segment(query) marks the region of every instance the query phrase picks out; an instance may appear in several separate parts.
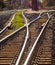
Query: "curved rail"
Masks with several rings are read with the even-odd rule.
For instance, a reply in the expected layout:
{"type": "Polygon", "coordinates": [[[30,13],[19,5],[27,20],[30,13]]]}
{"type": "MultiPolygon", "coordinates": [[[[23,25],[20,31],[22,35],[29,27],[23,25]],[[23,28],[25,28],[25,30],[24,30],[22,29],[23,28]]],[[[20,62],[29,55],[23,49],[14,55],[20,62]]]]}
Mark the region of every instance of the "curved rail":
{"type": "Polygon", "coordinates": [[[43,27],[38,36],[31,49],[31,50],[28,55],[26,59],[26,60],[23,65],[28,65],[29,63],[29,61],[31,57],[36,45],[37,45],[39,40],[40,40],[40,38],[42,35],[46,27],[49,22],[49,21],[53,15],[49,15],[51,16],[48,15],[48,20],[46,22],[43,27]]]}
{"type": "Polygon", "coordinates": [[[25,20],[26,23],[26,27],[27,31],[24,43],[20,53],[17,60],[15,65],[19,65],[19,63],[23,53],[26,46],[26,45],[29,35],[28,24],[27,26],[28,22],[23,12],[25,11],[22,11],[22,15],[25,20]]]}

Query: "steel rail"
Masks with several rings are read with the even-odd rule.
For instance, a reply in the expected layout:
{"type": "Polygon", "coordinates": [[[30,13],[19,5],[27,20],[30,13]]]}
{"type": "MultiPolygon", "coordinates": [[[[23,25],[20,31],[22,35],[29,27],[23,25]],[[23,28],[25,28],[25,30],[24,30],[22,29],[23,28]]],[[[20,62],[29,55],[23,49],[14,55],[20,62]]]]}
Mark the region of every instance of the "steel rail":
{"type": "Polygon", "coordinates": [[[0,31],[0,35],[6,30],[8,26],[10,26],[15,16],[15,13],[13,16],[12,14],[11,21],[9,18],[8,22],[10,20],[10,22],[0,31]]]}
{"type": "Polygon", "coordinates": [[[50,15],[48,18],[48,19],[40,32],[37,38],[36,39],[36,40],[33,45],[26,59],[26,60],[23,65],[28,65],[30,59],[34,50],[36,45],[37,45],[39,40],[40,40],[40,38],[42,35],[46,27],[50,20],[53,15],[50,15]]]}
{"type": "Polygon", "coordinates": [[[15,13],[11,10],[13,14],[14,13],[9,19],[8,22],[9,22],[0,32],[0,36],[7,28],[8,27],[10,26],[15,16],[17,11],[18,11],[20,10],[16,10],[15,13]]]}
{"type": "Polygon", "coordinates": [[[26,23],[26,27],[27,31],[24,43],[20,53],[16,62],[15,65],[19,65],[19,63],[23,53],[26,46],[27,41],[29,37],[29,31],[27,23],[28,25],[28,21],[23,12],[25,11],[22,11],[22,15],[26,23]]]}

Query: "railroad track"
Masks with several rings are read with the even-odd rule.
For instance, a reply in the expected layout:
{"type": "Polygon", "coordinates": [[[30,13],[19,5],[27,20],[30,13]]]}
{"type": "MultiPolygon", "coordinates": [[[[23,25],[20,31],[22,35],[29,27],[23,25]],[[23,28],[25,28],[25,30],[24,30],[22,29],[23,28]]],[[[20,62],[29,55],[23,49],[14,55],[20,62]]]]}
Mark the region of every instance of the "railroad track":
{"type": "MultiPolygon", "coordinates": [[[[52,23],[49,23],[49,26],[46,28],[43,39],[40,40],[40,43],[39,43],[40,45],[38,46],[38,51],[37,48],[36,49],[35,53],[33,54],[33,57],[31,61],[31,64],[30,65],[34,65],[34,64],[41,65],[42,64],[42,65],[48,64],[51,65],[51,60],[52,60],[51,55],[52,52],[51,52],[51,46],[52,46],[52,36],[53,34],[52,34],[52,23]],[[51,25],[51,26],[50,26],[51,25]]],[[[52,21],[51,21],[52,22],[52,21]]],[[[37,46],[36,47],[37,47],[37,46]]]]}
{"type": "MultiPolygon", "coordinates": [[[[5,13],[4,14],[2,14],[4,18],[5,17],[6,19],[4,19],[4,22],[1,22],[1,26],[3,27],[1,28],[1,31],[0,31],[0,39],[1,39],[5,37],[11,33],[14,32],[15,29],[14,30],[10,26],[15,16],[15,12],[17,12],[17,10],[11,10],[11,11],[6,12],[6,14],[5,13]],[[8,18],[6,18],[7,16],[8,18]],[[5,14],[5,15],[4,14],[5,14]],[[6,16],[6,17],[5,16],[6,16]],[[6,20],[7,19],[7,20],[6,20]],[[2,26],[3,25],[3,26],[2,26]]],[[[3,21],[2,19],[1,21],[3,21]]]]}
{"type": "MultiPolygon", "coordinates": [[[[27,57],[29,52],[32,47],[34,42],[40,31],[40,29],[42,26],[42,24],[46,22],[48,18],[48,16],[46,14],[45,17],[39,17],[41,18],[32,23],[28,26],[29,30],[28,33],[29,31],[29,36],[27,40],[25,46],[26,44],[26,48],[24,45],[25,48],[21,57],[20,61],[19,63],[19,58],[18,56],[18,60],[16,64],[17,65],[23,65],[26,59],[26,57],[27,57]],[[47,16],[47,17],[46,18],[46,16],[47,16]]],[[[22,51],[22,50],[21,49],[21,51],[22,51]]],[[[21,53],[20,54],[21,56],[21,53]]]]}
{"type": "Polygon", "coordinates": [[[51,19],[54,17],[52,15],[49,20],[46,22],[50,22],[48,23],[46,23],[46,25],[44,25],[42,30],[41,31],[34,44],[33,43],[33,47],[32,47],[30,52],[29,53],[27,58],[24,64],[22,65],[51,65],[55,64],[54,60],[55,61],[54,59],[55,59],[54,53],[54,46],[52,47],[53,42],[52,44],[53,39],[52,41],[52,39],[54,35],[53,34],[53,30],[55,27],[52,26],[54,26],[53,21],[55,20],[51,19]],[[47,25],[47,24],[48,24],[49,25],[47,25]],[[45,29],[45,27],[46,27],[46,28],[45,29]],[[53,48],[53,49],[52,50],[52,48],[53,48]],[[53,51],[53,52],[52,53],[52,51],[53,51]],[[53,57],[54,57],[54,58],[53,58],[53,57]]]}
{"type": "Polygon", "coordinates": [[[4,11],[0,12],[0,35],[5,31],[3,30],[7,30],[6,29],[11,23],[11,22],[15,15],[13,14],[18,10],[7,10],[9,11],[4,11]]]}
{"type": "Polygon", "coordinates": [[[16,14],[12,15],[11,15],[9,19],[10,20],[8,20],[4,23],[2,28],[0,32],[0,39],[4,38],[7,34],[8,36],[8,33],[10,33],[14,31],[15,30],[11,30],[13,29],[8,27],[10,26],[13,19],[15,15],[16,14]]]}
{"type": "Polygon", "coordinates": [[[0,47],[0,65],[5,64],[6,65],[10,65],[15,64],[15,62],[17,58],[17,57],[19,54],[23,44],[25,37],[26,32],[26,28],[23,29],[18,32],[5,42],[1,43],[0,44],[1,44],[0,47]]]}
{"type": "MultiPolygon", "coordinates": [[[[24,43],[25,40],[25,37],[27,32],[27,30],[26,30],[27,28],[26,28],[27,26],[26,25],[24,27],[8,38],[8,39],[5,39],[5,41],[0,41],[0,65],[5,64],[5,65],[15,65],[19,55],[24,43]]],[[[26,59],[37,37],[37,38],[42,28],[43,28],[44,25],[44,26],[46,21],[47,21],[48,17],[47,13],[45,16],[43,15],[43,16],[40,16],[40,18],[38,19],[37,20],[35,19],[35,22],[32,21],[32,22],[29,23],[27,24],[29,29],[29,37],[27,38],[26,46],[24,50],[24,51],[21,57],[21,59],[19,63],[19,65],[23,65],[26,60],[26,59]],[[43,23],[44,23],[44,24],[43,23]],[[43,25],[42,24],[43,24],[43,25]]],[[[30,62],[32,62],[30,61],[30,62]]],[[[18,64],[17,65],[18,65],[18,64]]]]}
{"type": "MultiPolygon", "coordinates": [[[[1,59],[0,59],[0,64],[5,64],[6,65],[6,64],[13,64],[14,63],[15,64],[15,62],[13,62],[13,61],[15,57],[13,57],[14,55],[12,53],[16,53],[17,52],[17,56],[18,56],[18,51],[20,52],[19,50],[21,50],[25,37],[26,32],[25,29],[23,30],[23,28],[22,28],[21,32],[19,32],[17,34],[15,33],[13,36],[11,36],[12,37],[5,41],[0,42],[0,52],[1,52],[1,54],[0,57],[1,59]],[[14,49],[16,50],[16,52],[14,52],[14,49]],[[22,44],[21,41],[23,41],[22,44]],[[19,49],[19,50],[17,50],[17,48],[19,49]],[[8,56],[8,53],[9,53],[9,56],[8,56]],[[7,48],[9,48],[8,50],[7,48]],[[10,57],[10,55],[12,56],[10,57]],[[20,46],[19,46],[20,43],[20,46]],[[15,37],[15,36],[17,36],[15,37]],[[18,37],[16,38],[16,37],[18,37]],[[12,43],[12,42],[14,42],[12,43]],[[18,43],[16,44],[16,43],[18,43]],[[12,48],[13,47],[13,49],[12,48]],[[18,47],[16,48],[16,47],[18,47]],[[12,57],[12,59],[11,58],[12,57]],[[12,61],[10,62],[10,61],[12,61]],[[16,35],[15,34],[16,34],[16,35]],[[14,35],[15,35],[15,36],[14,35]],[[23,36],[23,37],[22,37],[23,36]],[[18,39],[17,38],[18,38],[18,39]],[[17,40],[16,39],[17,39],[17,40]],[[11,46],[12,46],[12,47],[11,46]],[[16,49],[15,48],[16,48],[16,49]],[[20,48],[20,49],[19,49],[20,48]],[[5,50],[4,49],[5,49],[5,50]],[[12,50],[11,49],[12,49],[12,50]],[[7,60],[8,60],[8,61],[7,60]],[[12,62],[12,63],[11,63],[12,62]]],[[[16,60],[17,58],[15,59],[16,60]]],[[[24,27],[25,28],[25,27],[24,27]]]]}
{"type": "MultiPolygon", "coordinates": [[[[13,36],[11,36],[12,37],[5,41],[4,42],[2,41],[2,42],[0,42],[0,64],[5,64],[6,65],[6,64],[15,64],[15,62],[17,60],[17,57],[18,57],[19,53],[21,50],[25,38],[26,30],[25,29],[23,30],[23,29],[20,31],[16,33],[16,35],[15,34],[13,36]],[[13,60],[15,60],[14,62],[13,60]],[[23,42],[20,42],[23,41],[23,42]],[[15,36],[17,36],[15,37],[15,36]],[[21,44],[19,45],[19,44],[21,44]],[[17,48],[19,48],[17,49],[17,48]],[[13,49],[11,50],[11,49],[13,49]],[[14,51],[14,50],[16,50],[14,51]],[[17,51],[15,52],[15,51],[17,51]],[[16,58],[14,59],[14,58],[16,58]],[[7,48],[8,48],[8,49],[7,48]],[[19,49],[20,48],[20,49],[19,49]],[[17,53],[16,53],[17,52],[17,53]],[[14,55],[13,55],[14,54],[14,55]],[[15,56],[16,55],[16,56],[15,56]]],[[[33,24],[32,26],[36,24],[33,24]]],[[[34,29],[35,30],[35,28],[34,29]]],[[[34,26],[35,27],[35,26],[34,26]]],[[[32,32],[33,33],[33,32],[32,32]]]]}

